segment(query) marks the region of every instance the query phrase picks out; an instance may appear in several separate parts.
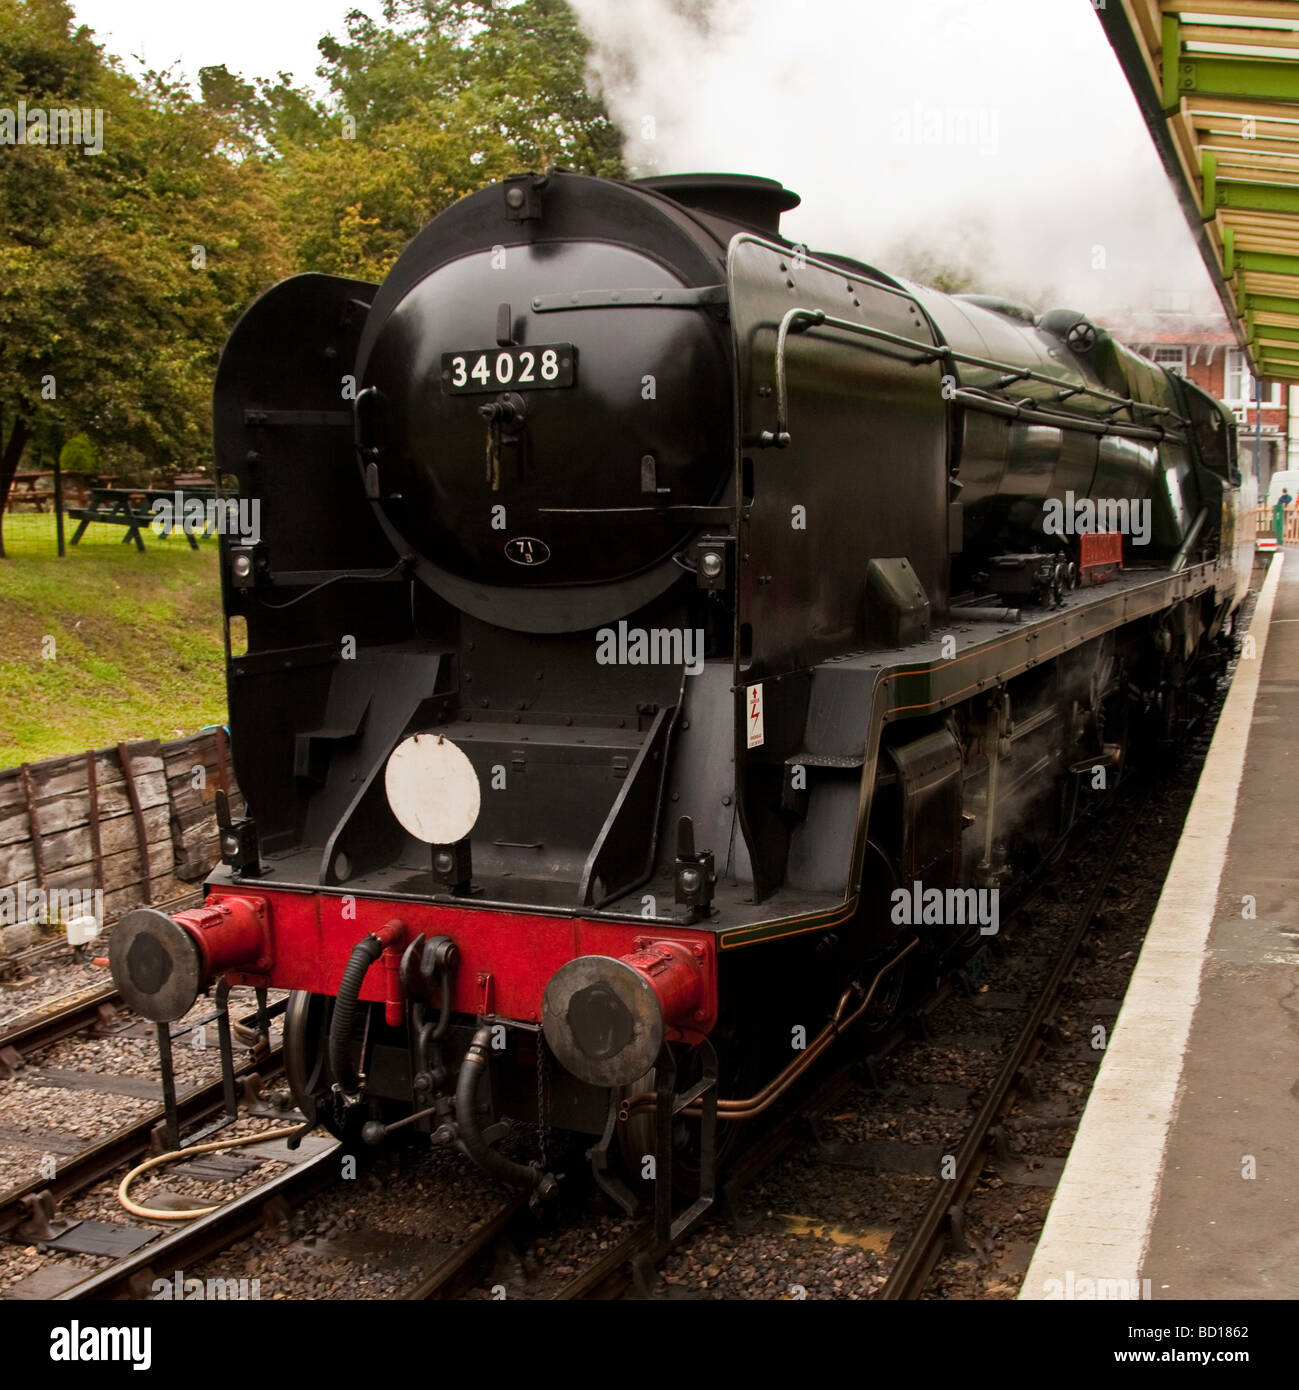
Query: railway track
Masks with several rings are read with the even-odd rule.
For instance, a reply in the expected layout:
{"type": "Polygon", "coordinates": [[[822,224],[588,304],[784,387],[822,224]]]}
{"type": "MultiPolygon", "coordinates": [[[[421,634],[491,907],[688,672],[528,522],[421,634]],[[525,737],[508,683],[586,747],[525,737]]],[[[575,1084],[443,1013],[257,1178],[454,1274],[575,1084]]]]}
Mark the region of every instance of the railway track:
{"type": "MultiPolygon", "coordinates": [[[[614,1248],[586,1267],[549,1296],[552,1301],[612,1301],[633,1295],[645,1298],[663,1297],[664,1289],[657,1272],[659,1263],[703,1224],[690,1227],[675,1243],[658,1242],[648,1219],[628,1233],[614,1248]]],[[[721,1220],[735,1219],[741,1193],[782,1157],[816,1116],[831,1107],[848,1088],[864,1059],[859,1057],[839,1065],[808,1097],[785,1112],[739,1154],[724,1176],[720,1200],[721,1220]]],[[[901,1033],[885,1034],[870,1055],[887,1049],[901,1033]]]]}
{"type": "MultiPolygon", "coordinates": [[[[65,1301],[145,1298],[156,1277],[170,1278],[176,1269],[189,1272],[227,1252],[232,1245],[260,1232],[287,1233],[291,1215],[331,1189],[338,1180],[340,1145],[333,1144],[230,1202],[211,1215],[200,1217],[58,1295],[65,1301]]],[[[433,1265],[420,1269],[400,1297],[403,1301],[440,1301],[456,1299],[481,1282],[498,1242],[512,1236],[523,1240],[530,1221],[527,1201],[513,1197],[468,1231],[463,1240],[433,1265]]]]}
{"type": "Polygon", "coordinates": [[[455,1299],[480,1281],[497,1242],[511,1234],[512,1230],[527,1219],[528,1207],[526,1200],[518,1199],[503,1204],[496,1213],[475,1227],[449,1255],[424,1273],[402,1296],[405,1301],[439,1301],[455,1299]]]}
{"type": "Polygon", "coordinates": [[[173,1271],[187,1271],[265,1226],[284,1225],[290,1212],[337,1181],[337,1145],[332,1145],[228,1203],[209,1216],[194,1219],[170,1235],[153,1242],[56,1296],[63,1301],[93,1301],[144,1297],[155,1277],[170,1277],[173,1271]]]}
{"type": "Polygon", "coordinates": [[[87,1030],[105,1032],[116,1023],[121,997],[111,984],[88,986],[80,990],[46,1000],[28,1010],[15,1021],[0,1031],[0,1061],[4,1067],[0,1077],[13,1072],[26,1056],[65,1038],[87,1030]]]}
{"type": "Polygon", "coordinates": [[[1146,805],[1147,793],[1138,791],[1121,828],[1074,923],[1044,987],[1020,1031],[956,1153],[953,1177],[940,1180],[915,1230],[899,1254],[885,1284],[876,1297],[887,1302],[921,1298],[937,1261],[951,1238],[963,1239],[962,1220],[965,1202],[979,1180],[996,1128],[1012,1107],[1022,1083],[1044,1045],[1044,1037],[1064,985],[1146,805]]]}
{"type": "MultiPolygon", "coordinates": [[[[38,1241],[58,1207],[150,1150],[155,1129],[164,1121],[164,1109],[160,1105],[131,1124],[121,1128],[58,1163],[53,1177],[35,1177],[0,1193],[0,1239],[17,1235],[38,1241]]],[[[61,1040],[86,1032],[106,1037],[123,1026],[119,1012],[121,997],[111,984],[90,986],[42,1001],[0,1032],[0,1076],[13,1077],[30,1057],[61,1040]]],[[[226,1099],[220,1076],[189,1090],[178,1099],[178,1121],[183,1128],[199,1124],[220,1112],[226,1099]]],[[[266,1053],[247,1058],[234,1069],[237,1081],[270,1080],[282,1071],[282,1052],[277,1044],[266,1053]]]]}
{"type": "MultiPolygon", "coordinates": [[[[68,1226],[60,1214],[66,1205],[156,1149],[166,1113],[161,1104],[69,1156],[60,1156],[52,1169],[25,1178],[0,1193],[0,1240],[37,1245],[56,1240],[68,1226]]],[[[112,985],[94,985],[49,999],[25,1013],[0,1034],[0,1057],[5,1077],[27,1075],[22,1069],[29,1060],[59,1041],[85,1033],[107,1037],[126,1028],[118,1011],[121,999],[112,985]]],[[[221,1075],[187,1089],[177,1100],[177,1121],[182,1129],[191,1129],[218,1117],[229,1102],[221,1075]]],[[[245,1093],[253,1099],[258,1085],[282,1073],[282,1051],[278,1043],[267,1050],[254,1052],[235,1067],[235,1079],[245,1083],[245,1093]]]]}
{"type": "MultiPolygon", "coordinates": [[[[1005,1054],[998,1073],[956,1151],[956,1177],[940,1182],[893,1263],[886,1283],[876,1296],[888,1300],[919,1298],[953,1228],[959,1234],[961,1206],[982,1172],[991,1136],[1013,1102],[1020,1081],[1035,1059],[1060,991],[1140,816],[1144,798],[1138,793],[1065,940],[1043,989],[1005,1054]]],[[[65,1300],[144,1297],[153,1279],[177,1269],[189,1271],[261,1229],[286,1227],[288,1214],[332,1186],[337,1172],[336,1145],[245,1194],[210,1216],[197,1219],[60,1295],[65,1300]]],[[[538,1229],[525,1199],[513,1198],[471,1228],[455,1248],[417,1273],[400,1297],[407,1301],[448,1301],[483,1288],[502,1242],[524,1248],[538,1240],[538,1229]]],[[[906,1038],[905,1026],[882,1032],[867,1050],[833,1070],[808,1097],[793,1105],[740,1156],[727,1176],[723,1206],[735,1211],[743,1189],[771,1168],[843,1095],[863,1069],[877,1064],[906,1038]]],[[[669,1297],[655,1271],[673,1248],[656,1240],[650,1222],[634,1224],[615,1244],[543,1296],[552,1301],[605,1301],[634,1297],[669,1297]]],[[[124,1134],[102,1144],[99,1171],[112,1170],[130,1155],[120,1148],[110,1155],[110,1145],[126,1142],[124,1134]]],[[[203,1089],[186,1097],[185,1105],[196,1108],[204,1102],[203,1089]]],[[[1031,892],[1015,911],[1021,917],[1033,900],[1031,892]]],[[[207,1103],[220,1106],[219,1095],[208,1094],[207,1103]]]]}
{"type": "MultiPolygon", "coordinates": [[[[35,1223],[26,1238],[39,1239],[38,1229],[42,1216],[47,1222],[57,1207],[148,1152],[155,1129],[164,1121],[164,1111],[161,1105],[130,1125],[122,1128],[58,1164],[53,1178],[39,1177],[20,1184],[0,1195],[0,1238],[12,1237],[26,1223],[35,1223]]],[[[178,1120],[184,1128],[200,1123],[219,1113],[224,1105],[223,1079],[219,1076],[178,1097],[178,1120]]],[[[250,1058],[235,1068],[237,1080],[269,1080],[282,1073],[282,1051],[278,1045],[262,1058],[250,1058]]]]}
{"type": "MultiPolygon", "coordinates": [[[[951,1235],[960,1238],[963,1205],[984,1171],[989,1146],[1043,1044],[1062,989],[1141,815],[1147,794],[1138,783],[1096,877],[1053,959],[1050,973],[1021,1026],[1004,1051],[995,1082],[987,1090],[956,1151],[955,1177],[938,1180],[917,1221],[904,1223],[908,1236],[896,1255],[890,1250],[887,1282],[873,1295],[888,1301],[921,1297],[951,1235]]],[[[333,1146],[231,1202],[221,1210],[155,1242],[61,1295],[66,1300],[143,1297],[153,1277],[194,1266],[263,1228],[284,1227],[288,1212],[330,1187],[337,1171],[333,1146]]],[[[409,1301],[453,1300],[477,1291],[481,1298],[501,1243],[524,1248],[538,1240],[538,1229],[525,1200],[511,1199],[470,1229],[453,1250],[419,1271],[400,1297],[409,1301]]],[[[728,1174],[721,1209],[735,1208],[744,1187],[769,1169],[830,1110],[864,1069],[871,1070],[908,1037],[905,1023],[878,1035],[867,1049],[829,1074],[811,1095],[795,1103],[746,1150],[728,1174]]],[[[635,1225],[608,1250],[585,1262],[575,1275],[540,1295],[554,1301],[598,1301],[624,1298],[674,1296],[658,1281],[657,1268],[674,1249],[657,1242],[649,1222],[635,1225]]],[[[61,1175],[60,1198],[116,1168],[145,1149],[155,1115],[90,1149],[61,1175]]],[[[220,1105],[219,1083],[190,1093],[181,1103],[187,1124],[220,1105]]],[[[0,1235],[12,1222],[26,1189],[0,1197],[0,1235]]],[[[1007,925],[1027,914],[1046,874],[1041,875],[1008,917],[1007,925]]],[[[958,983],[948,979],[941,993],[950,998],[958,983]]]]}
{"type": "MultiPolygon", "coordinates": [[[[0,1026],[0,1079],[18,1063],[12,1059],[15,1052],[20,1057],[85,1030],[105,1032],[115,1024],[122,999],[115,987],[108,981],[101,985],[92,985],[44,1000],[28,1009],[16,1018],[0,1026]]],[[[0,970],[26,969],[67,949],[66,942],[60,940],[44,942],[0,960],[0,970]]],[[[163,911],[173,911],[192,906],[202,900],[202,894],[195,891],[156,905],[163,911]]]]}

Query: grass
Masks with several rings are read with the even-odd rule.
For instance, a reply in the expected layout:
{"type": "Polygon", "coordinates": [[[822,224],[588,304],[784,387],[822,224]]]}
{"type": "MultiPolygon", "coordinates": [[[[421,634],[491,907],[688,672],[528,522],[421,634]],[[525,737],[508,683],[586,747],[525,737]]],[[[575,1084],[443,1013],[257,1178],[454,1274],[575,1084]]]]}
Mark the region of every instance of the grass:
{"type": "Polygon", "coordinates": [[[0,768],[136,739],[178,737],[227,718],[217,540],[202,540],[196,554],[179,533],[165,540],[146,532],[144,555],[121,543],[124,528],[92,524],[77,547],[68,546],[66,559],[57,558],[54,516],[22,513],[4,515],[5,560],[0,560],[0,768]]]}

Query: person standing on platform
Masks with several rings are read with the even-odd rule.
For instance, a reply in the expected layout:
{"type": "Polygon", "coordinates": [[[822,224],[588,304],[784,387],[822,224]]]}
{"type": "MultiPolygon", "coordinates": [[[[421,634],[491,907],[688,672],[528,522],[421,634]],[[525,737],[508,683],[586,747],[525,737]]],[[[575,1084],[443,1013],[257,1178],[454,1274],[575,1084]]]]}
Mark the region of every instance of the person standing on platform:
{"type": "Polygon", "coordinates": [[[1286,508],[1292,504],[1293,500],[1287,489],[1284,489],[1273,508],[1273,523],[1277,546],[1281,547],[1284,543],[1285,516],[1286,508]]]}

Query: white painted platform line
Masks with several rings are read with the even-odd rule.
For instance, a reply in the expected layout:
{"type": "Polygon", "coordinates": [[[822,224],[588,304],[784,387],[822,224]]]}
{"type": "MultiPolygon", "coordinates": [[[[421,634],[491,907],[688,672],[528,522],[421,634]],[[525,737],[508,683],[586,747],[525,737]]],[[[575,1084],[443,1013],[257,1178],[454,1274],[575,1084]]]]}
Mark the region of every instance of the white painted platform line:
{"type": "Polygon", "coordinates": [[[1255,641],[1255,659],[1238,663],[1169,874],[1020,1295],[1024,1299],[1094,1297],[1095,1281],[1106,1280],[1101,1297],[1126,1288],[1134,1298],[1152,1224],[1165,1150],[1176,1109],[1184,1059],[1199,993],[1202,967],[1233,824],[1272,613],[1285,555],[1277,552],[1269,566],[1250,629],[1255,641]]]}

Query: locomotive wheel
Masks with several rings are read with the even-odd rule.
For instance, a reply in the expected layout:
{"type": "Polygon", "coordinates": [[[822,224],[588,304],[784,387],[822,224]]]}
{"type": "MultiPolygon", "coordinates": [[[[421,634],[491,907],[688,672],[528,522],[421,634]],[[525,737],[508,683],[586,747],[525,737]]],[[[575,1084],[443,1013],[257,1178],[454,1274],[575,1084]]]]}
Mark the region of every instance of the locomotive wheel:
{"type": "Polygon", "coordinates": [[[1053,568],[1050,589],[1051,607],[1059,607],[1063,605],[1064,595],[1071,587],[1069,582],[1068,567],[1067,563],[1063,561],[1058,561],[1053,568]]]}
{"type": "Polygon", "coordinates": [[[305,991],[292,991],[286,1008],[283,1041],[285,1072],[295,1104],[308,1120],[321,1120],[319,1098],[329,1089],[322,1079],[326,1068],[328,999],[324,996],[311,994],[305,991]]]}

